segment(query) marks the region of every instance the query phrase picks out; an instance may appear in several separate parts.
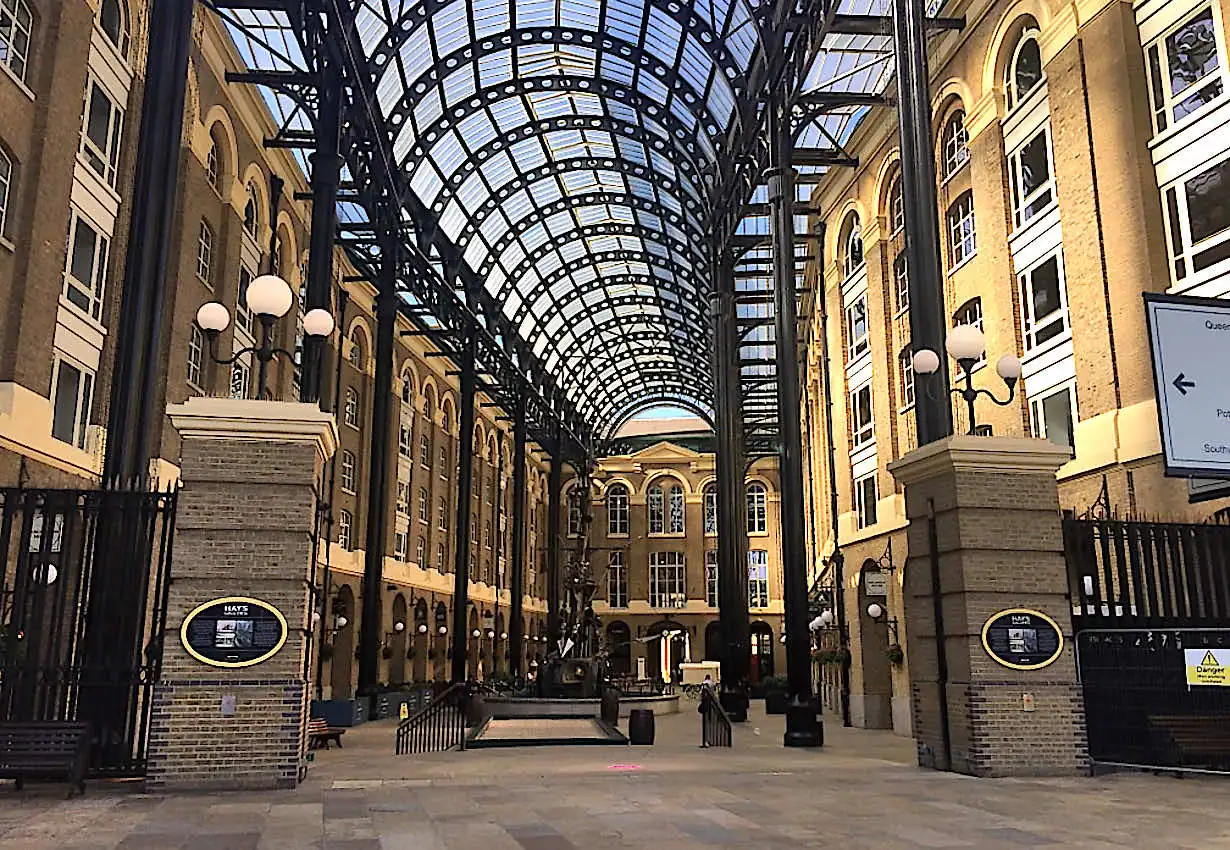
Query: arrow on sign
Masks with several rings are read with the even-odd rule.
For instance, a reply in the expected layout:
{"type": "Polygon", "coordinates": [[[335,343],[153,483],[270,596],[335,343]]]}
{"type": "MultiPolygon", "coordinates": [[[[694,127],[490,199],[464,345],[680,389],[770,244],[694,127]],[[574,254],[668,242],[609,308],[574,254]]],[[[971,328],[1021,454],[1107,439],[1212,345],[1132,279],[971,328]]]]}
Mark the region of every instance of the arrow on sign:
{"type": "Polygon", "coordinates": [[[1185,379],[1185,373],[1180,373],[1173,382],[1173,386],[1180,391],[1181,394],[1185,396],[1187,394],[1187,390],[1196,386],[1195,382],[1185,379]]]}

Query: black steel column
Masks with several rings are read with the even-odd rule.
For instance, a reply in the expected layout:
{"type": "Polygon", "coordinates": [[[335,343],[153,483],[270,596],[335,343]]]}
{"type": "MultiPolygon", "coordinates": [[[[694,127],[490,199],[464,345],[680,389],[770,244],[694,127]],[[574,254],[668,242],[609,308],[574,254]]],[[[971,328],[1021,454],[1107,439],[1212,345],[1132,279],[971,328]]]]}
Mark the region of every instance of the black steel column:
{"type": "MultiPolygon", "coordinates": [[[[894,0],[894,50],[897,73],[902,188],[905,211],[905,246],[910,302],[911,347],[914,352],[924,348],[934,350],[945,364],[944,347],[947,324],[940,253],[938,208],[928,64],[926,54],[925,10],[923,0],[894,0]]],[[[918,393],[915,402],[918,442],[919,446],[951,436],[953,429],[948,370],[942,365],[932,380],[938,382],[931,393],[918,393]]]]}
{"type": "Polygon", "coordinates": [[[796,747],[820,746],[822,738],[812,686],[804,516],[797,327],[796,280],[794,240],[794,171],[791,164],[792,144],[789,109],[783,101],[775,101],[770,122],[773,165],[768,184],[773,251],[776,370],[780,446],[779,471],[781,482],[780,512],[787,667],[790,698],[786,720],[785,745],[796,747]]]}
{"type": "Polygon", "coordinates": [[[156,35],[149,42],[123,283],[111,386],[103,475],[103,483],[144,482],[149,474],[149,440],[152,429],[161,422],[162,410],[154,408],[163,395],[155,390],[161,363],[162,322],[166,294],[168,254],[173,241],[183,122],[194,0],[152,0],[148,30],[156,35]]]}
{"type": "Polygon", "coordinates": [[[476,330],[471,322],[466,329],[460,364],[459,439],[456,514],[454,535],[454,553],[453,636],[452,683],[464,682],[467,678],[467,658],[470,636],[467,618],[470,559],[470,537],[474,428],[474,414],[476,386],[475,362],[476,330]]]}
{"type": "Polygon", "coordinates": [[[555,426],[548,485],[547,550],[546,554],[548,619],[547,624],[548,638],[553,642],[559,639],[561,628],[559,617],[560,602],[561,518],[561,499],[563,459],[562,429],[558,421],[555,426]]]}
{"type": "Polygon", "coordinates": [[[741,419],[741,395],[738,360],[739,341],[732,265],[724,255],[714,263],[715,293],[710,303],[714,338],[715,433],[718,488],[718,591],[720,632],[722,636],[720,700],[731,720],[742,722],[747,719],[750,654],[750,628],[748,611],[745,520],[744,465],[741,419]]]}
{"type": "MultiPolygon", "coordinates": [[[[316,308],[329,309],[333,270],[333,255],[336,224],[336,203],[342,159],[339,154],[341,82],[341,73],[326,49],[318,54],[323,65],[319,86],[318,118],[315,127],[316,149],[310,156],[311,168],[312,210],[308,265],[305,312],[316,308]]],[[[326,339],[304,335],[300,381],[300,401],[314,404],[321,400],[326,339]]]]}
{"type": "Polygon", "coordinates": [[[518,392],[514,413],[513,494],[512,519],[511,605],[508,632],[510,675],[515,678],[523,676],[522,663],[523,633],[522,623],[523,609],[526,525],[525,521],[527,476],[526,469],[527,422],[526,418],[525,389],[518,392]]]}
{"type": "Polygon", "coordinates": [[[391,449],[391,427],[393,391],[394,344],[398,297],[395,290],[398,252],[394,237],[383,240],[381,266],[375,305],[377,324],[375,351],[375,373],[371,398],[372,413],[369,440],[367,516],[357,692],[361,696],[375,692],[379,679],[379,665],[383,632],[382,615],[383,567],[388,537],[389,472],[391,449]]]}

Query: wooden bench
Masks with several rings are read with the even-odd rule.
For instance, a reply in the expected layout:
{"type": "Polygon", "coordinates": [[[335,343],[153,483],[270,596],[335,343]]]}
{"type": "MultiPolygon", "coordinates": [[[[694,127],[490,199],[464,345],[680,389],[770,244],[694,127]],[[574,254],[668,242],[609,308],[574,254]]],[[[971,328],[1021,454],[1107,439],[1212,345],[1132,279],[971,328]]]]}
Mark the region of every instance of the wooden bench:
{"type": "Polygon", "coordinates": [[[1186,715],[1154,715],[1149,718],[1150,725],[1163,735],[1177,766],[1221,769],[1230,768],[1230,715],[1221,714],[1200,716],[1186,715]]]}
{"type": "Polygon", "coordinates": [[[323,718],[310,718],[307,730],[309,741],[309,749],[313,750],[322,748],[328,749],[331,742],[336,742],[338,747],[342,748],[341,736],[345,733],[346,729],[335,727],[330,727],[323,718]]]}
{"type": "MultiPolygon", "coordinates": [[[[90,746],[89,724],[80,722],[39,721],[35,722],[0,722],[0,778],[15,779],[17,790],[21,790],[25,779],[63,780],[84,793],[90,746]]],[[[70,786],[69,797],[74,792],[70,786]]]]}

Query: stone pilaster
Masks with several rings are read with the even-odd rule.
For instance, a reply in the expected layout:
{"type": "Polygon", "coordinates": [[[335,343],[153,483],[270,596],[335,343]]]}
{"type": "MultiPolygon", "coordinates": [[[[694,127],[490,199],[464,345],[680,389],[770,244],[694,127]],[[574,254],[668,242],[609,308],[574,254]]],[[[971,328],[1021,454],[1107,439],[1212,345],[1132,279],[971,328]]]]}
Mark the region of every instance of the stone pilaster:
{"type": "Polygon", "coordinates": [[[1071,636],[1061,519],[1055,472],[1068,458],[1067,449],[1036,439],[958,437],[924,446],[889,466],[905,487],[910,557],[905,567],[904,605],[910,640],[909,666],[914,705],[914,728],[920,764],[980,776],[1071,775],[1087,771],[1088,761],[1082,696],[1077,682],[1071,636]],[[1049,615],[1064,631],[1064,650],[1051,665],[1035,670],[1012,669],[996,662],[983,650],[982,627],[996,612],[1015,608],[1031,609],[1049,615]],[[951,760],[946,765],[943,741],[933,581],[932,522],[934,527],[948,676],[945,686],[951,760]]]}
{"type": "Polygon", "coordinates": [[[193,397],[186,404],[169,406],[168,413],[182,438],[182,481],[178,504],[161,680],[154,689],[147,786],[158,789],[232,789],[293,787],[298,781],[305,748],[311,618],[311,573],[314,524],[322,467],[337,445],[337,430],[332,418],[311,404],[193,397]],[[263,662],[247,667],[214,667],[192,657],[181,642],[180,628],[187,614],[210,600],[232,596],[252,597],[276,607],[286,619],[288,636],[281,650],[263,662]]]}

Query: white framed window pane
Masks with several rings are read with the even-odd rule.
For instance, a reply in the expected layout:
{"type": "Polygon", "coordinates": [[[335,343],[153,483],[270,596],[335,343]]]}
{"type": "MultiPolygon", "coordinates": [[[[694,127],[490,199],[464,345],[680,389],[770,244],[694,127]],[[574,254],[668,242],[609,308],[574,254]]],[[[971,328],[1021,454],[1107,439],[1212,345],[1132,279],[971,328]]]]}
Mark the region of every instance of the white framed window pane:
{"type": "Polygon", "coordinates": [[[647,505],[649,534],[662,534],[664,530],[664,495],[662,489],[656,485],[648,490],[647,505]]]}
{"type": "Polygon", "coordinates": [[[342,454],[341,474],[343,491],[353,492],[355,488],[355,455],[351,452],[345,450],[342,454]]]}
{"type": "Polygon", "coordinates": [[[415,563],[421,568],[425,568],[425,562],[424,564],[426,542],[424,538],[420,536],[417,539],[415,554],[415,563]]]}
{"type": "Polygon", "coordinates": [[[1068,316],[1062,274],[1062,254],[1056,253],[1046,258],[1040,263],[1019,276],[1022,297],[1024,346],[1029,350],[1060,336],[1068,330],[1068,316]]]}
{"type": "Polygon", "coordinates": [[[87,91],[84,120],[85,124],[82,139],[82,150],[90,167],[109,185],[114,185],[118,158],[119,143],[122,127],[123,113],[97,81],[91,80],[87,91]]]}
{"type": "Polygon", "coordinates": [[[426,488],[420,488],[418,500],[418,519],[424,523],[428,522],[428,501],[429,497],[426,488]]]}
{"type": "Polygon", "coordinates": [[[622,552],[615,551],[611,553],[608,569],[608,605],[613,608],[624,608],[628,606],[628,594],[627,571],[622,552]]]}
{"type": "Polygon", "coordinates": [[[748,550],[749,607],[756,608],[766,608],[769,604],[767,550],[748,550]]]}
{"type": "Polygon", "coordinates": [[[420,436],[420,450],[419,461],[421,466],[428,468],[430,467],[431,450],[430,441],[426,435],[420,436]]]}
{"type": "Polygon", "coordinates": [[[53,402],[52,437],[81,449],[85,448],[86,438],[92,402],[94,376],[89,371],[66,360],[59,359],[56,364],[53,402]]]}
{"type": "Polygon", "coordinates": [[[955,267],[973,255],[976,249],[976,237],[972,193],[966,192],[958,198],[949,209],[947,217],[950,234],[950,265],[955,267]]]}
{"type": "Polygon", "coordinates": [[[853,360],[869,351],[869,325],[866,295],[860,295],[855,302],[846,308],[847,333],[848,337],[848,359],[853,360]]]}
{"type": "Polygon", "coordinates": [[[899,356],[899,369],[901,384],[901,408],[907,408],[915,403],[915,375],[913,366],[912,353],[908,345],[899,356]]]}
{"type": "Polygon", "coordinates": [[[1031,401],[1031,415],[1035,436],[1072,449],[1074,448],[1073,424],[1075,420],[1075,401],[1072,388],[1068,386],[1037,399],[1031,401]]]}
{"type": "Polygon", "coordinates": [[[718,585],[718,552],[714,549],[705,550],[706,605],[715,608],[719,606],[718,585]]]}
{"type": "Polygon", "coordinates": [[[437,544],[436,551],[436,569],[440,572],[445,572],[445,549],[443,544],[437,544]]]}
{"type": "Polygon", "coordinates": [[[670,517],[669,532],[677,534],[684,532],[684,495],[681,487],[675,486],[670,489],[670,517]]]}
{"type": "MultiPolygon", "coordinates": [[[[13,176],[12,161],[4,151],[0,148],[0,236],[4,235],[6,228],[6,221],[8,205],[13,176]]],[[[5,0],[0,0],[1,4],[5,0]]]]}
{"type": "Polygon", "coordinates": [[[208,284],[210,279],[210,269],[212,253],[213,234],[208,224],[202,220],[199,230],[196,273],[199,278],[208,284]]]}
{"type": "Polygon", "coordinates": [[[1147,51],[1147,62],[1150,81],[1150,91],[1156,132],[1161,132],[1172,122],[1179,122],[1203,109],[1224,94],[1224,83],[1218,71],[1221,65],[1216,36],[1216,28],[1211,5],[1196,12],[1170,32],[1151,44],[1147,51]]]}
{"type": "Polygon", "coordinates": [[[438,500],[438,530],[447,530],[447,506],[446,501],[443,497],[438,500]]]}
{"type": "Polygon", "coordinates": [[[852,439],[853,447],[858,448],[874,440],[874,418],[870,383],[855,390],[851,395],[852,439]]]}
{"type": "Polygon", "coordinates": [[[903,250],[894,260],[893,269],[897,312],[903,312],[909,308],[909,291],[906,254],[903,250]]]}
{"type": "Polygon", "coordinates": [[[100,319],[109,243],[107,237],[74,210],[71,217],[65,287],[65,295],[72,304],[95,319],[100,319]]]}
{"type": "Polygon", "coordinates": [[[203,356],[205,344],[202,331],[194,323],[190,328],[190,333],[187,357],[187,381],[194,386],[201,387],[203,375],[203,356]]]}
{"type": "Polygon", "coordinates": [[[620,485],[616,485],[608,494],[607,502],[608,520],[608,534],[614,535],[629,534],[629,506],[627,489],[620,485]]]}
{"type": "Polygon", "coordinates": [[[875,473],[856,479],[854,486],[855,495],[857,524],[859,528],[865,528],[875,524],[877,520],[877,514],[878,486],[875,473]]]}
{"type": "Polygon", "coordinates": [[[4,64],[18,79],[24,82],[27,66],[28,54],[32,25],[32,16],[29,6],[22,0],[0,0],[0,64],[4,64]]]}
{"type": "Polygon", "coordinates": [[[710,486],[705,489],[703,498],[704,518],[704,533],[707,535],[712,535],[717,533],[717,491],[715,486],[710,486]]]}
{"type": "Polygon", "coordinates": [[[955,111],[945,126],[943,145],[944,155],[944,170],[943,174],[945,178],[956,172],[968,159],[968,135],[964,125],[964,111],[955,111]]]}
{"type": "Polygon", "coordinates": [[[767,494],[762,484],[756,482],[748,486],[746,493],[747,519],[747,533],[764,533],[767,529],[767,494]]]}
{"type": "Polygon", "coordinates": [[[656,552],[650,554],[650,606],[660,608],[682,608],[686,606],[684,555],[678,552],[656,552]]]}

